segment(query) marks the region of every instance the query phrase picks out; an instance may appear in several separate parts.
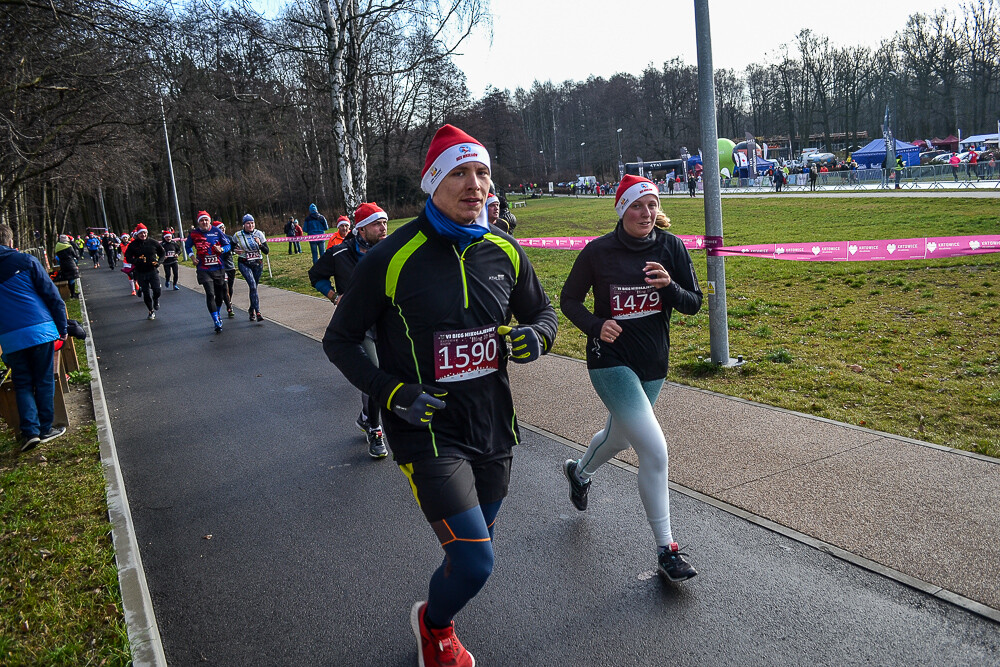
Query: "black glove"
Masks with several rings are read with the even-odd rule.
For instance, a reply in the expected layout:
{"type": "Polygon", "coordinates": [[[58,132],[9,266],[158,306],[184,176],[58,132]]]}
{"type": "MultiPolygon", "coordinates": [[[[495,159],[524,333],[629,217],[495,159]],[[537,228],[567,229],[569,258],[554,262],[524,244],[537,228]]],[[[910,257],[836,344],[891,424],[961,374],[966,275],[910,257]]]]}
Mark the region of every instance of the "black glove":
{"type": "Polygon", "coordinates": [[[393,413],[407,422],[416,426],[429,425],[436,411],[445,408],[446,404],[442,399],[447,395],[447,391],[424,387],[419,384],[403,384],[395,391],[390,400],[390,406],[393,413]]]}
{"type": "Polygon", "coordinates": [[[527,326],[513,327],[502,325],[497,330],[499,335],[508,336],[510,341],[511,359],[516,363],[528,363],[539,358],[542,346],[538,335],[533,328],[527,326]]]}

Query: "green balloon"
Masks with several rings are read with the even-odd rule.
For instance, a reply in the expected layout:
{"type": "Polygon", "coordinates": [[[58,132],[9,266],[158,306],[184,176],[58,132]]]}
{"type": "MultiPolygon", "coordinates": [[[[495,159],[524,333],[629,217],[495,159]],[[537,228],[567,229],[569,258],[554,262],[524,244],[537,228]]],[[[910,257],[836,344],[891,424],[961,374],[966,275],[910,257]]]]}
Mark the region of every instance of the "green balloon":
{"type": "Polygon", "coordinates": [[[725,138],[720,138],[718,141],[718,151],[720,170],[724,168],[728,168],[730,173],[734,173],[735,165],[733,157],[733,151],[735,147],[735,142],[725,138]]]}

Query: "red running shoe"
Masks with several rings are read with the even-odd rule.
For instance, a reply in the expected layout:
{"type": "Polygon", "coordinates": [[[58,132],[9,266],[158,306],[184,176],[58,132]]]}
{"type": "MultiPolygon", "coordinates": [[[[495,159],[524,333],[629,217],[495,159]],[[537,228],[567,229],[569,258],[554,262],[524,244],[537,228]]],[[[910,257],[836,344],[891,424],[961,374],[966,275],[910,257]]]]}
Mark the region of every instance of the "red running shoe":
{"type": "Polygon", "coordinates": [[[453,621],[447,628],[437,629],[427,627],[424,620],[426,602],[421,601],[414,604],[411,611],[411,625],[418,644],[418,667],[474,667],[476,663],[474,657],[464,647],[455,634],[453,621]]]}

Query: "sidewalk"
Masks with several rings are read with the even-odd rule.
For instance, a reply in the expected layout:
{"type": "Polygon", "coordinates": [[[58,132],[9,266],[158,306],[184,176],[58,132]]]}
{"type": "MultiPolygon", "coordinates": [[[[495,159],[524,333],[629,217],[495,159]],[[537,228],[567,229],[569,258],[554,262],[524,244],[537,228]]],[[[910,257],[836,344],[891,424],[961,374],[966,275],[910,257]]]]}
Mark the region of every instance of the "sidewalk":
{"type": "MultiPolygon", "coordinates": [[[[852,561],[1000,622],[1000,489],[1000,461],[927,443],[668,383],[655,408],[670,445],[670,477],[677,491],[706,496],[722,505],[782,526],[858,557],[852,561]]],[[[549,355],[533,365],[511,365],[511,381],[520,423],[585,447],[593,433],[602,428],[606,414],[590,384],[583,361],[549,355]]],[[[260,288],[261,309],[266,318],[320,341],[334,309],[327,300],[264,286],[260,288]]],[[[245,283],[237,281],[233,303],[242,308],[248,301],[245,283]]],[[[193,269],[182,266],[180,284],[198,290],[193,269]]],[[[620,456],[626,464],[638,464],[630,449],[620,456]]]]}

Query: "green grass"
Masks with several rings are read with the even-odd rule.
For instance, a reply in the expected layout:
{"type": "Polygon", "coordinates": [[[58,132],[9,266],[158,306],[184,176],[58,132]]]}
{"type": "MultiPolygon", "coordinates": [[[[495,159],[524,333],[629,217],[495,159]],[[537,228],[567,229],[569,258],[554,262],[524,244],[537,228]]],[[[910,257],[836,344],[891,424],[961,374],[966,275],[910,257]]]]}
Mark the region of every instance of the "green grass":
{"type": "MultiPolygon", "coordinates": [[[[0,430],[0,563],[0,665],[126,665],[131,663],[106,503],[104,480],[95,423],[90,420],[72,427],[66,435],[21,455],[11,429],[0,430]]],[[[89,375],[84,344],[76,345],[81,368],[78,377],[89,375]]],[[[69,301],[70,318],[80,319],[79,303],[69,301]]]]}
{"type": "MultiPolygon", "coordinates": [[[[1000,304],[1000,254],[936,260],[841,263],[800,262],[738,257],[726,259],[727,303],[730,355],[742,355],[747,363],[738,369],[718,369],[709,364],[710,352],[707,299],[697,316],[672,316],[670,380],[776,406],[1000,458],[1000,366],[998,308],[1000,304]]],[[[997,233],[996,200],[947,198],[882,198],[806,199],[793,197],[723,199],[725,244],[856,240],[997,233]]],[[[593,236],[608,232],[615,224],[612,199],[541,198],[515,210],[518,237],[593,236]]],[[[547,292],[557,306],[562,285],[576,256],[575,250],[526,249],[547,292]]],[[[662,199],[676,234],[705,234],[703,201],[677,195],[662,199]]],[[[283,245],[271,258],[282,262],[281,286],[310,294],[305,272],[311,263],[308,253],[288,258],[283,245]]],[[[560,331],[554,351],[583,359],[585,339],[560,313],[560,331]]],[[[707,274],[705,253],[691,252],[702,286],[707,274]]],[[[404,221],[390,222],[390,231],[404,221]]]]}

